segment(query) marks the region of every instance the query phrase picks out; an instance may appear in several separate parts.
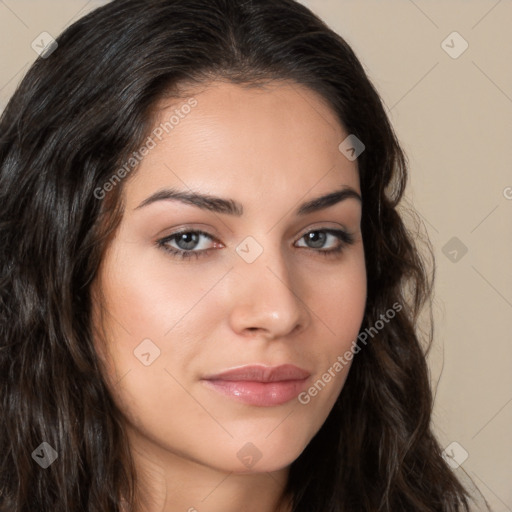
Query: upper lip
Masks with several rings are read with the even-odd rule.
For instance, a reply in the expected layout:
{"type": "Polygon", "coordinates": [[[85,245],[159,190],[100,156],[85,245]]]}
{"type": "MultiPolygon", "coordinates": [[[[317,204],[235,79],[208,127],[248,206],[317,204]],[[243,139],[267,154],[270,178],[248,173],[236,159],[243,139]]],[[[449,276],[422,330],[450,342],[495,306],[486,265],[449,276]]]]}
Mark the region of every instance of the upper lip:
{"type": "Polygon", "coordinates": [[[302,380],[310,376],[310,373],[303,369],[291,364],[286,364],[273,367],[261,365],[250,365],[232,369],[213,375],[205,377],[205,380],[248,381],[263,382],[272,382],[298,380],[302,380]]]}

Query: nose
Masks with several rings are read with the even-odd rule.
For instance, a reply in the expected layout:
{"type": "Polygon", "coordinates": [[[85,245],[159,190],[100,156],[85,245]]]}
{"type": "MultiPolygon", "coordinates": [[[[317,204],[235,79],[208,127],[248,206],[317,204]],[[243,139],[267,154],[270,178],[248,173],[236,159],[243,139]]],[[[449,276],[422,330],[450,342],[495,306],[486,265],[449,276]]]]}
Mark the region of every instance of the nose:
{"type": "Polygon", "coordinates": [[[311,320],[310,313],[305,301],[306,297],[300,296],[304,291],[301,286],[301,281],[295,269],[289,269],[285,260],[280,252],[267,249],[254,262],[248,263],[240,259],[233,270],[234,277],[232,284],[232,305],[230,319],[232,329],[240,335],[261,335],[269,339],[274,339],[294,335],[306,328],[311,320]]]}

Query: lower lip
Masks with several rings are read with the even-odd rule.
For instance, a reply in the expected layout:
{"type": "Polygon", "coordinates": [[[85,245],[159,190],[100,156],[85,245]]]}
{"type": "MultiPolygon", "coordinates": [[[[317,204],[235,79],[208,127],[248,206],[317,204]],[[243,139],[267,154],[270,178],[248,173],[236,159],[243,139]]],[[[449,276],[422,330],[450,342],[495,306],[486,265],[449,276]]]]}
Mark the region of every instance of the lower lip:
{"type": "Polygon", "coordinates": [[[283,404],[298,396],[305,386],[306,379],[296,380],[273,382],[267,383],[252,381],[203,380],[207,385],[220,393],[242,402],[252,405],[264,407],[275,406],[283,404]]]}

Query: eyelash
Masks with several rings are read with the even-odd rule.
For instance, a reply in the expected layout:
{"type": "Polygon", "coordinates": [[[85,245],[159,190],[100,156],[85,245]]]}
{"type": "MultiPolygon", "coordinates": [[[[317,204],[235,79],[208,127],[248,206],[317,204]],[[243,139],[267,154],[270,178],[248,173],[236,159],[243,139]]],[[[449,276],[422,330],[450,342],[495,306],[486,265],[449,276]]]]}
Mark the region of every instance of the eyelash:
{"type": "MultiPolygon", "coordinates": [[[[199,251],[178,249],[170,247],[167,243],[184,234],[196,234],[203,235],[214,241],[216,239],[208,233],[201,230],[184,230],[172,234],[156,242],[157,246],[173,256],[180,259],[188,259],[192,257],[198,258],[207,255],[212,249],[207,249],[199,251]]],[[[323,232],[335,236],[341,242],[335,249],[324,250],[306,247],[306,249],[319,253],[326,257],[335,257],[341,253],[346,247],[352,245],[355,241],[354,236],[347,232],[342,230],[326,229],[315,229],[304,234],[299,241],[311,233],[316,233],[323,232]]]]}

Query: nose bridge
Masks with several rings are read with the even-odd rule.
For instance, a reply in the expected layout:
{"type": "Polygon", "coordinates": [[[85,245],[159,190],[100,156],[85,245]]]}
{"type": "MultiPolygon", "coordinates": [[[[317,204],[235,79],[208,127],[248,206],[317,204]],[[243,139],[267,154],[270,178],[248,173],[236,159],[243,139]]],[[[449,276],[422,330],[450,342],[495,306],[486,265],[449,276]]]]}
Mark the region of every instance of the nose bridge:
{"type": "Polygon", "coordinates": [[[236,289],[233,293],[233,305],[231,315],[231,320],[236,331],[251,330],[264,330],[268,336],[276,337],[284,336],[300,326],[304,328],[308,319],[308,313],[300,294],[300,283],[294,281],[294,272],[289,266],[279,244],[270,241],[272,237],[267,235],[263,244],[258,242],[252,237],[247,237],[236,249],[238,256],[235,260],[236,289]]]}

